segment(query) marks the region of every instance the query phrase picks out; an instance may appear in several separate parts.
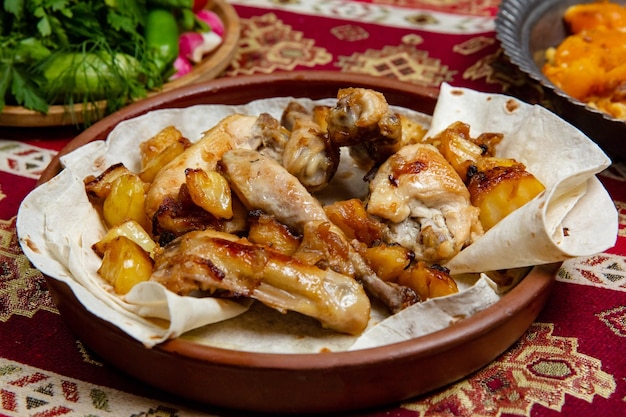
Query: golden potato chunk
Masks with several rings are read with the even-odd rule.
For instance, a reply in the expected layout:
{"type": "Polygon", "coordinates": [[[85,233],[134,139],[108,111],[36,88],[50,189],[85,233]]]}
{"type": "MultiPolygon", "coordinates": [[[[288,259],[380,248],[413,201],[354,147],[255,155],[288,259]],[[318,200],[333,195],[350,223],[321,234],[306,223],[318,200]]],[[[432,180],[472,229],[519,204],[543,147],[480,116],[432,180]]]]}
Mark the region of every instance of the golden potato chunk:
{"type": "Polygon", "coordinates": [[[131,290],[133,286],[140,282],[147,281],[152,274],[153,268],[153,262],[148,253],[134,242],[123,236],[117,236],[105,245],[104,255],[103,260],[98,272],[102,277],[106,281],[113,286],[115,292],[119,294],[125,294],[131,290]]]}
{"type": "Polygon", "coordinates": [[[368,264],[383,281],[395,281],[402,271],[408,267],[414,256],[412,251],[400,245],[394,244],[382,244],[365,249],[364,258],[368,264]]]}
{"type": "Polygon", "coordinates": [[[416,143],[421,143],[423,140],[427,130],[422,124],[415,120],[411,118],[404,115],[399,114],[398,116],[400,120],[402,128],[402,140],[401,142],[403,146],[416,143]]]}
{"type": "Polygon", "coordinates": [[[130,220],[134,220],[146,230],[149,230],[150,223],[145,212],[144,204],[147,186],[136,174],[129,173],[120,176],[112,182],[109,193],[103,203],[102,211],[105,224],[110,228],[120,225],[130,220]]]}
{"type": "Polygon", "coordinates": [[[289,230],[287,226],[279,222],[271,216],[254,210],[249,217],[249,225],[248,240],[253,243],[268,246],[281,253],[288,255],[293,255],[298,248],[301,242],[301,237],[295,235],[289,230]]]}
{"type": "Polygon", "coordinates": [[[216,217],[223,219],[229,219],[233,217],[232,199],[232,195],[230,187],[226,178],[216,171],[205,171],[201,169],[187,169],[185,172],[187,185],[189,194],[194,204],[202,208],[216,217]]]}
{"type": "Polygon", "coordinates": [[[470,140],[470,126],[461,122],[456,122],[438,135],[439,144],[438,149],[444,157],[452,166],[465,183],[467,176],[467,170],[469,166],[475,164],[482,155],[483,149],[470,140]]]}
{"type": "Polygon", "coordinates": [[[125,167],[121,162],[110,166],[101,174],[96,177],[92,175],[86,177],[84,181],[86,193],[91,200],[102,200],[106,198],[110,192],[113,182],[123,175],[132,174],[132,172],[125,167]]]}
{"type": "Polygon", "coordinates": [[[147,161],[139,175],[142,180],[149,183],[153,182],[158,172],[166,165],[178,156],[183,153],[187,146],[180,142],[175,142],[167,147],[147,161]]]}
{"type": "Polygon", "coordinates": [[[526,169],[524,165],[511,160],[502,160],[491,158],[483,158],[482,163],[477,167],[478,172],[470,177],[468,187],[472,204],[480,209],[479,219],[485,231],[492,227],[513,211],[527,203],[544,190],[545,186],[530,173],[526,169]]]}
{"type": "Polygon", "coordinates": [[[102,258],[108,244],[119,236],[124,236],[137,244],[152,257],[157,246],[155,242],[139,223],[133,220],[129,220],[116,227],[109,229],[104,237],[94,244],[91,248],[102,258]]]}
{"type": "Polygon", "coordinates": [[[458,287],[455,281],[450,276],[446,269],[434,266],[429,266],[422,261],[418,261],[409,268],[401,272],[398,277],[397,284],[408,287],[414,290],[418,295],[422,301],[432,298],[454,294],[458,292],[458,287]]]}
{"type": "Polygon", "coordinates": [[[139,144],[142,170],[151,162],[151,160],[157,157],[167,148],[176,143],[185,144],[189,145],[189,142],[175,126],[168,126],[163,129],[152,137],[139,144]]]}
{"type": "Polygon", "coordinates": [[[337,201],[324,207],[324,209],[329,219],[344,232],[349,239],[356,239],[369,247],[383,238],[385,227],[381,222],[377,221],[374,217],[367,213],[363,202],[358,199],[348,199],[350,200],[337,201]]]}

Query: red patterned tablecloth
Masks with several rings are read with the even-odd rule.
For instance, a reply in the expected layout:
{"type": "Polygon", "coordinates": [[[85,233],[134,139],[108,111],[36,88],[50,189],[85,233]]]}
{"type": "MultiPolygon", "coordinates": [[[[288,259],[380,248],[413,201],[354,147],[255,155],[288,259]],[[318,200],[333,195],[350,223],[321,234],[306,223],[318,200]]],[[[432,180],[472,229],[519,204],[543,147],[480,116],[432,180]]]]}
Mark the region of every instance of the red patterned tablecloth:
{"type": "MultiPolygon", "coordinates": [[[[442,82],[493,92],[505,92],[532,101],[540,98],[540,91],[506,62],[493,33],[493,17],[498,7],[498,0],[382,0],[360,1],[319,0],[237,0],[232,2],[241,18],[242,30],[238,53],[224,76],[316,69],[356,72],[396,78],[411,83],[436,87],[442,82]]],[[[617,245],[603,254],[565,261],[546,307],[520,340],[496,360],[466,379],[427,395],[383,409],[357,413],[369,417],[398,416],[622,416],[626,411],[626,167],[618,161],[599,177],[612,195],[619,213],[620,228],[617,245]]],[[[140,383],[105,364],[69,332],[50,297],[42,274],[31,266],[18,245],[14,226],[18,207],[52,157],[77,133],[71,129],[48,129],[44,131],[0,128],[0,416],[228,416],[236,413],[204,407],[200,409],[140,383]]]]}

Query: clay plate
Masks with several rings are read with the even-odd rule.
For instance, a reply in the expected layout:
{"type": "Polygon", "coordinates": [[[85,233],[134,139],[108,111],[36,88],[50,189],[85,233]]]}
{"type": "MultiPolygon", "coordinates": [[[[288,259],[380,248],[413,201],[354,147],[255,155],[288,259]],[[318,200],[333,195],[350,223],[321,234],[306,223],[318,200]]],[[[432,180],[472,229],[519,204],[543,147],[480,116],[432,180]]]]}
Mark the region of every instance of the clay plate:
{"type": "MultiPolygon", "coordinates": [[[[626,159],[626,121],[617,119],[590,107],[584,103],[571,97],[551,83],[540,70],[545,63],[545,51],[550,47],[556,47],[566,38],[568,34],[562,18],[565,11],[571,5],[591,2],[578,0],[502,0],[495,20],[496,34],[506,55],[519,69],[542,86],[546,94],[546,98],[552,110],[581,130],[601,147],[610,157],[626,159]]],[[[625,4],[626,0],[611,0],[615,3],[625,4]]]]}
{"type": "MultiPolygon", "coordinates": [[[[530,326],[546,303],[558,265],[549,265],[534,268],[527,277],[493,306],[448,328],[408,341],[360,351],[313,354],[284,354],[252,353],[209,347],[181,339],[172,339],[150,350],[111,324],[90,314],[66,285],[52,278],[46,278],[52,296],[69,327],[86,345],[112,365],[152,386],[203,404],[247,411],[278,413],[319,413],[362,409],[400,402],[457,381],[491,362],[515,342],[530,326]]],[[[155,109],[181,107],[197,104],[243,104],[253,99],[281,96],[320,98],[333,97],[341,87],[366,87],[382,91],[390,103],[432,114],[437,91],[393,80],[354,74],[331,72],[292,72],[290,73],[220,79],[184,87],[136,103],[104,119],[87,129],[62,150],[61,155],[92,141],[105,139],[109,132],[120,122],[155,109]]],[[[57,156],[43,174],[40,183],[49,180],[62,169],[57,156]]]]}
{"type": "MultiPolygon", "coordinates": [[[[240,36],[240,21],[235,9],[225,0],[210,0],[207,4],[206,8],[216,13],[224,23],[225,31],[221,45],[215,50],[206,56],[199,64],[195,65],[193,70],[184,76],[164,84],[161,90],[149,93],[150,96],[174,89],[188,84],[210,80],[220,75],[230,64],[236,52],[240,36]]],[[[77,104],[70,107],[59,105],[50,106],[47,115],[18,106],[5,106],[0,115],[0,126],[17,127],[41,127],[50,126],[81,125],[85,120],[82,104],[77,104]]],[[[92,120],[97,120],[105,108],[105,102],[87,107],[87,111],[92,120]]]]}

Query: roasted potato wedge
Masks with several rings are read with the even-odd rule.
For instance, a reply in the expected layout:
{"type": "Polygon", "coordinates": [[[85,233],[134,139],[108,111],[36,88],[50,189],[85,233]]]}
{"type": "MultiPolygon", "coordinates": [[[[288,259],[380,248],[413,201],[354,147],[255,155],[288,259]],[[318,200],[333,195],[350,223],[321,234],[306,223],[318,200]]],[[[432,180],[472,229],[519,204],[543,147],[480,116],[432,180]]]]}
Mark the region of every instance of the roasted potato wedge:
{"type": "Polygon", "coordinates": [[[425,136],[427,129],[421,124],[415,120],[411,118],[404,115],[398,115],[402,126],[402,146],[410,144],[418,143],[422,142],[425,136]]]}
{"type": "Polygon", "coordinates": [[[130,220],[108,230],[104,237],[93,245],[92,249],[101,257],[103,257],[108,244],[119,236],[124,236],[137,244],[152,257],[157,247],[156,243],[140,224],[133,220],[130,220]]]}
{"type": "Polygon", "coordinates": [[[277,221],[273,217],[258,211],[252,211],[249,216],[249,226],[248,239],[253,243],[268,246],[281,253],[288,255],[293,255],[300,245],[302,238],[294,234],[283,224],[277,221]]]}
{"type": "Polygon", "coordinates": [[[106,225],[110,228],[120,225],[130,220],[134,220],[146,230],[149,230],[150,223],[147,217],[144,206],[147,184],[142,181],[137,174],[125,173],[117,178],[111,183],[110,190],[103,203],[102,210],[104,220],[106,225]]]}
{"type": "Polygon", "coordinates": [[[223,219],[229,219],[233,217],[232,199],[232,195],[230,187],[226,178],[216,171],[207,171],[200,169],[187,169],[185,172],[186,182],[191,199],[197,205],[218,218],[223,219]]]}
{"type": "Polygon", "coordinates": [[[527,203],[544,190],[545,186],[533,175],[527,171],[524,165],[515,161],[492,158],[482,158],[477,167],[477,172],[468,179],[468,187],[472,204],[480,209],[479,219],[485,231],[492,227],[513,211],[527,203]]]}
{"type": "Polygon", "coordinates": [[[190,143],[175,126],[167,126],[155,135],[152,137],[144,141],[139,145],[142,169],[149,165],[154,158],[156,158],[166,149],[177,143],[188,146],[190,143]]]}
{"type": "Polygon", "coordinates": [[[85,189],[88,196],[92,201],[98,201],[102,202],[110,193],[112,184],[122,175],[133,174],[132,172],[121,163],[120,163],[109,166],[102,174],[95,176],[91,175],[84,178],[85,189]]]}
{"type": "Polygon", "coordinates": [[[415,256],[412,251],[398,244],[380,244],[373,247],[367,248],[363,254],[364,258],[368,264],[383,281],[396,281],[401,272],[408,267],[415,256]]]}
{"type": "Polygon", "coordinates": [[[139,174],[140,178],[144,181],[150,183],[154,181],[154,179],[160,170],[179,155],[183,153],[186,148],[185,144],[178,142],[174,142],[146,162],[139,174]]]}
{"type": "Polygon", "coordinates": [[[349,199],[335,202],[324,207],[326,213],[330,220],[342,230],[349,239],[356,239],[369,247],[378,241],[382,240],[384,235],[385,227],[381,222],[377,221],[374,217],[367,213],[363,202],[358,199],[349,199]]]}
{"type": "Polygon", "coordinates": [[[98,272],[104,280],[113,286],[115,292],[119,294],[125,294],[129,292],[133,286],[140,282],[147,281],[152,274],[153,268],[153,262],[148,253],[133,241],[121,235],[116,237],[105,245],[103,260],[98,272]]]}
{"type": "Polygon", "coordinates": [[[441,153],[444,157],[452,166],[465,183],[467,177],[467,171],[469,166],[474,164],[480,159],[483,152],[482,148],[470,140],[470,126],[464,123],[458,122],[452,125],[442,132],[438,137],[439,141],[438,148],[441,153]]]}
{"type": "Polygon", "coordinates": [[[445,268],[434,266],[429,266],[424,262],[418,261],[409,268],[401,272],[398,277],[397,284],[408,287],[414,290],[418,295],[422,301],[432,298],[453,294],[458,292],[458,287],[456,283],[445,268]]]}

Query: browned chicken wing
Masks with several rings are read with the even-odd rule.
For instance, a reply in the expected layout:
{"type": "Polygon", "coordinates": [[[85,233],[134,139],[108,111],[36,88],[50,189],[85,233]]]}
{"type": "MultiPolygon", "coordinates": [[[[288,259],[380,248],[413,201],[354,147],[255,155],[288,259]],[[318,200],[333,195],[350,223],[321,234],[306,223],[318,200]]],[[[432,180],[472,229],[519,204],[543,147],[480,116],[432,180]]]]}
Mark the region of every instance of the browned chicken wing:
{"type": "Polygon", "coordinates": [[[330,140],[338,146],[350,146],[352,154],[363,166],[379,164],[400,148],[402,137],[402,123],[400,117],[391,110],[383,94],[373,90],[361,88],[348,88],[339,90],[337,97],[337,104],[332,108],[327,116],[328,131],[330,140]],[[365,160],[371,158],[371,163],[365,160]]]}
{"type": "Polygon", "coordinates": [[[482,228],[478,219],[479,210],[471,205],[468,190],[459,176],[434,146],[423,144],[415,144],[404,147],[381,165],[370,184],[370,195],[367,204],[367,212],[386,220],[390,230],[389,241],[400,243],[414,251],[417,259],[433,262],[442,262],[452,257],[482,233],[482,228]]]}
{"type": "Polygon", "coordinates": [[[336,172],[339,164],[339,148],[329,140],[326,130],[314,119],[314,115],[296,102],[291,102],[284,111],[281,119],[283,124],[290,130],[290,135],[282,156],[282,165],[292,174],[311,192],[319,191],[326,187],[336,172]]]}
{"type": "Polygon", "coordinates": [[[224,296],[243,296],[252,298],[282,312],[293,311],[318,319],[326,328],[350,334],[360,334],[369,322],[370,302],[362,287],[350,277],[302,263],[298,259],[285,255],[266,246],[253,244],[234,235],[206,230],[190,232],[170,243],[155,257],[155,265],[151,280],[161,283],[173,292],[185,294],[198,290],[224,296]]]}

